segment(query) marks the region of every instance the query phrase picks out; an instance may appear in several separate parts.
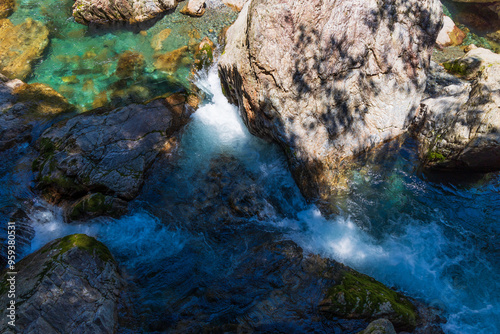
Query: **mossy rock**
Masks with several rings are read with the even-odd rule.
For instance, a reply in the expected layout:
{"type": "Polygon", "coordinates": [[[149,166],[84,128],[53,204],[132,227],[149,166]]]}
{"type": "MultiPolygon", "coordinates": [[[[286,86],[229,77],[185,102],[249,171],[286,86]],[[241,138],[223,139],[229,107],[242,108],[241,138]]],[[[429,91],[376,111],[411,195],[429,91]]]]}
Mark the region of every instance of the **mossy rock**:
{"type": "Polygon", "coordinates": [[[401,294],[390,289],[381,283],[370,277],[353,271],[347,271],[341,275],[340,284],[336,285],[328,290],[326,299],[322,303],[321,310],[341,318],[374,320],[383,317],[389,319],[399,331],[405,330],[410,331],[414,330],[417,322],[417,312],[415,306],[405,297],[401,294]]]}
{"type": "Polygon", "coordinates": [[[427,159],[429,163],[442,162],[446,161],[446,157],[442,154],[436,151],[430,151],[428,154],[428,155],[427,159]]]}
{"type": "Polygon", "coordinates": [[[214,43],[206,36],[197,47],[194,56],[195,59],[194,64],[196,70],[200,70],[204,67],[209,67],[213,63],[214,57],[213,53],[214,51],[214,43]]]}
{"type": "Polygon", "coordinates": [[[50,251],[57,250],[57,253],[52,257],[56,259],[75,247],[87,251],[90,255],[99,257],[102,261],[106,262],[111,261],[115,262],[114,258],[109,250],[105,245],[94,238],[83,234],[73,234],[62,238],[55,241],[54,244],[47,249],[42,250],[42,252],[46,252],[50,251]]]}
{"type": "Polygon", "coordinates": [[[101,193],[93,193],[82,198],[72,205],[69,211],[68,218],[71,220],[78,220],[105,215],[117,217],[125,213],[127,205],[125,201],[115,198],[111,196],[107,196],[101,193]]]}

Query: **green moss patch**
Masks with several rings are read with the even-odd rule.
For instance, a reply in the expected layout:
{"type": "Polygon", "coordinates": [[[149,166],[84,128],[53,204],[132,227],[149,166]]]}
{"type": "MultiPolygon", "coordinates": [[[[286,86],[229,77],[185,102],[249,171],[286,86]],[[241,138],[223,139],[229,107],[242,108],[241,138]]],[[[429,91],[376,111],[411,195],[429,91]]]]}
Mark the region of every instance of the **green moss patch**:
{"type": "Polygon", "coordinates": [[[429,162],[442,162],[446,160],[445,156],[442,154],[438,152],[434,151],[430,151],[428,154],[428,158],[427,156],[429,162]]]}
{"type": "Polygon", "coordinates": [[[328,290],[326,304],[329,312],[336,316],[344,318],[373,319],[387,317],[394,325],[398,330],[407,330],[412,331],[416,325],[417,315],[415,307],[408,299],[399,293],[390,289],[381,283],[370,277],[356,272],[346,272],[343,275],[339,284],[328,290]]]}
{"type": "Polygon", "coordinates": [[[84,198],[74,205],[68,217],[72,220],[76,220],[86,216],[87,215],[100,215],[108,213],[112,210],[112,205],[106,201],[106,196],[100,193],[96,193],[88,196],[84,198]]]}
{"type": "Polygon", "coordinates": [[[92,237],[88,236],[84,234],[74,234],[62,238],[48,250],[58,249],[59,251],[56,256],[59,256],[76,247],[86,251],[90,254],[98,257],[105,262],[110,261],[114,261],[112,254],[106,246],[92,237]]]}

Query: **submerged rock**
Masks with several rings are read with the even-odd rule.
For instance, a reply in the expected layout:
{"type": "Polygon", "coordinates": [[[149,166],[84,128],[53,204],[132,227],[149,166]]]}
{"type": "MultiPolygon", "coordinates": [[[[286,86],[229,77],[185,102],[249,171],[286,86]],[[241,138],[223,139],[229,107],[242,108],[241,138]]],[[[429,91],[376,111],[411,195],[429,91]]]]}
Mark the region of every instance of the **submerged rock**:
{"type": "Polygon", "coordinates": [[[33,169],[38,172],[36,179],[38,188],[49,201],[71,206],[68,214],[70,219],[82,218],[88,215],[93,216],[105,213],[116,216],[123,213],[126,202],[136,197],[144,180],[144,175],[158,155],[171,151],[176,147],[177,133],[188,121],[193,110],[186,103],[186,97],[180,94],[175,94],[165,99],[157,99],[144,105],[135,104],[122,108],[112,110],[98,109],[72,118],[56,124],[43,133],[36,145],[40,155],[33,163],[33,169]]]}
{"type": "Polygon", "coordinates": [[[60,94],[48,86],[38,83],[30,84],[26,84],[19,80],[9,80],[0,74],[0,151],[6,150],[20,143],[26,142],[31,140],[33,131],[42,131],[53,118],[57,115],[73,111],[75,108],[60,94]]]}
{"type": "Polygon", "coordinates": [[[0,72],[10,79],[25,79],[31,71],[31,66],[33,62],[41,56],[49,41],[49,32],[45,25],[28,17],[24,23],[15,26],[9,19],[4,19],[0,20],[0,72]]]}
{"type": "MultiPolygon", "coordinates": [[[[17,272],[15,279],[16,301],[16,316],[15,327],[7,325],[9,320],[5,315],[0,321],[0,332],[5,333],[42,333],[46,334],[57,333],[115,333],[118,321],[117,306],[120,292],[124,287],[124,281],[120,274],[116,263],[106,246],[93,238],[83,234],[75,234],[50,242],[41,249],[18,262],[15,267],[17,272]]],[[[0,302],[4,305],[9,305],[8,293],[10,286],[8,279],[12,276],[5,269],[0,276],[0,302]]]]}
{"type": "Polygon", "coordinates": [[[104,24],[109,24],[115,22],[127,22],[132,24],[149,20],[165,12],[175,9],[180,0],[154,0],[150,1],[144,0],[115,0],[117,1],[105,0],[101,1],[95,0],[76,0],[73,6],[73,16],[78,23],[85,24],[93,23],[104,24]]]}
{"type": "Polygon", "coordinates": [[[182,64],[186,65],[191,63],[191,59],[189,57],[189,50],[188,46],[184,46],[180,48],[163,54],[157,55],[155,57],[154,65],[156,69],[167,72],[171,73],[175,73],[182,64]]]}
{"type": "Polygon", "coordinates": [[[144,70],[146,66],[144,57],[140,52],[127,51],[120,55],[118,61],[117,68],[115,73],[119,78],[126,79],[135,79],[143,74],[144,70]]]}
{"type": "Polygon", "coordinates": [[[238,11],[240,11],[242,10],[244,6],[249,0],[222,0],[223,3],[229,7],[230,7],[238,11]]]}
{"type": "Polygon", "coordinates": [[[154,35],[151,41],[151,46],[155,51],[159,51],[161,50],[163,46],[163,42],[170,36],[172,30],[169,28],[161,30],[158,34],[154,35]]]}
{"type": "Polygon", "coordinates": [[[229,99],[240,106],[244,120],[252,133],[277,142],[286,152],[294,177],[304,195],[310,199],[327,200],[335,190],[340,167],[350,158],[405,132],[415,114],[423,93],[430,56],[441,24],[442,15],[441,2],[436,0],[388,1],[363,0],[333,1],[252,0],[244,7],[237,20],[228,30],[226,47],[219,63],[222,85],[229,99]]]}
{"type": "Polygon", "coordinates": [[[12,14],[16,6],[15,0],[4,0],[0,1],[0,19],[2,19],[7,17],[12,14]]]}
{"type": "Polygon", "coordinates": [[[500,83],[498,79],[500,75],[500,56],[486,49],[478,48],[470,51],[461,58],[443,64],[450,72],[471,80],[467,81],[446,73],[438,65],[434,66],[435,70],[428,89],[429,97],[423,100],[421,104],[421,113],[416,132],[419,148],[419,155],[425,167],[436,169],[464,171],[492,171],[500,169],[500,83]]]}

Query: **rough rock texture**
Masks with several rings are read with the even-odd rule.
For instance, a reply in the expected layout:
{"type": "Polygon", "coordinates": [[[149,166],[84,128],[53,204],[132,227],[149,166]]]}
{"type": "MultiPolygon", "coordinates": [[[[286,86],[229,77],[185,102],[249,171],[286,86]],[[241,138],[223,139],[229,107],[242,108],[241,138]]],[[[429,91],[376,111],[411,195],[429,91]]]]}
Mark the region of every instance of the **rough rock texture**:
{"type": "Polygon", "coordinates": [[[390,321],[386,319],[379,319],[370,323],[368,327],[364,330],[359,333],[360,334],[396,334],[394,327],[390,321]]]}
{"type": "Polygon", "coordinates": [[[431,52],[441,25],[442,13],[441,3],[437,0],[413,1],[392,0],[304,1],[253,0],[245,5],[237,20],[227,32],[227,45],[219,63],[219,69],[224,90],[231,101],[239,104],[245,121],[252,133],[275,141],[283,147],[288,157],[294,177],[306,198],[327,199],[336,186],[339,167],[344,160],[403,133],[416,111],[423,92],[431,52]]]}
{"type": "Polygon", "coordinates": [[[438,47],[442,48],[450,46],[457,46],[461,44],[466,36],[464,32],[458,28],[450,17],[444,15],[443,22],[443,27],[439,33],[437,38],[436,43],[438,47]]]}
{"type": "Polygon", "coordinates": [[[159,154],[166,154],[176,146],[177,139],[176,134],[188,121],[192,110],[186,103],[186,96],[177,94],[164,99],[157,99],[145,105],[136,104],[110,111],[98,110],[79,115],[55,125],[45,131],[37,142],[37,148],[40,153],[39,157],[33,163],[33,169],[39,172],[37,176],[37,186],[48,200],[55,203],[68,199],[73,205],[69,214],[70,218],[75,219],[88,215],[94,216],[106,213],[116,215],[123,213],[127,201],[133,199],[139,191],[144,180],[144,174],[159,154]]]}
{"type": "Polygon", "coordinates": [[[340,273],[336,280],[336,284],[328,290],[327,297],[322,303],[321,308],[324,312],[331,313],[338,317],[367,319],[371,320],[383,317],[389,319],[398,330],[402,330],[413,331],[417,325],[418,315],[416,307],[402,295],[396,292],[391,290],[371,277],[352,271],[345,270],[340,273]]]}
{"type": "Polygon", "coordinates": [[[244,6],[249,0],[222,0],[223,3],[228,6],[238,11],[241,11],[244,6]]]}
{"type": "Polygon", "coordinates": [[[16,6],[15,0],[0,0],[0,19],[2,19],[7,17],[12,14],[16,6]]]}
{"type": "Polygon", "coordinates": [[[42,84],[26,84],[17,79],[10,80],[0,74],[0,151],[8,149],[19,143],[30,141],[34,131],[42,131],[49,121],[58,114],[72,111],[74,108],[63,96],[51,88],[42,84]]]}
{"type": "Polygon", "coordinates": [[[428,88],[429,97],[422,101],[416,136],[419,143],[419,154],[424,166],[429,168],[455,170],[491,171],[500,169],[500,83],[498,79],[500,75],[500,56],[486,49],[478,48],[470,51],[461,58],[443,64],[452,73],[460,74],[471,81],[466,81],[446,73],[437,64],[428,88]]]}
{"type": "MultiPolygon", "coordinates": [[[[21,260],[16,266],[17,273],[16,278],[16,326],[12,327],[7,324],[8,318],[4,315],[0,320],[0,332],[5,333],[42,333],[46,334],[57,333],[114,333],[117,322],[117,302],[120,291],[124,286],[124,282],[120,275],[116,264],[110,252],[103,244],[92,238],[82,234],[78,234],[65,237],[51,242],[38,251],[21,260]]],[[[4,271],[0,277],[0,301],[4,306],[9,305],[8,292],[10,286],[7,279],[11,276],[4,271]]]]}
{"type": "Polygon", "coordinates": [[[180,12],[187,15],[197,17],[202,17],[206,10],[206,4],[205,0],[189,0],[187,4],[185,6],[180,12]]]}
{"type": "Polygon", "coordinates": [[[102,24],[109,24],[115,22],[127,22],[132,24],[149,20],[154,18],[162,13],[175,9],[179,0],[76,0],[73,6],[73,16],[78,23],[85,24],[93,23],[102,24]]]}
{"type": "Polygon", "coordinates": [[[23,24],[15,25],[8,19],[4,19],[0,20],[0,72],[10,79],[19,79],[23,80],[31,71],[31,65],[33,61],[39,58],[49,42],[49,30],[41,23],[28,18],[23,24]]]}

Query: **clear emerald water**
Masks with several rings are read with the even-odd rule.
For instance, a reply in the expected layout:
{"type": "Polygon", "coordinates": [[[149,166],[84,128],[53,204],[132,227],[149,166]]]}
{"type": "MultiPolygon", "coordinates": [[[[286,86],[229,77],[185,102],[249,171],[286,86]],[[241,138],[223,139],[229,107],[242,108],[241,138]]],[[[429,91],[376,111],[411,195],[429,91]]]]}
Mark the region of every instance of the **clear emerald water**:
{"type": "MultiPolygon", "coordinates": [[[[101,218],[85,223],[65,224],[60,210],[45,203],[29,189],[32,181],[30,148],[26,145],[0,153],[3,163],[0,169],[0,220],[4,224],[17,206],[27,210],[36,233],[28,253],[35,251],[51,240],[71,233],[85,233],[96,237],[109,247],[122,267],[131,288],[130,298],[135,307],[135,321],[121,323],[120,333],[174,332],[191,328],[194,323],[217,324],[228,322],[255,329],[272,327],[274,332],[343,332],[333,323],[319,323],[311,319],[279,312],[284,307],[272,284],[263,284],[261,290],[248,292],[242,285],[241,295],[231,295],[229,303],[209,303],[203,293],[222,283],[237,286],[249,283],[235,278],[235,271],[249,253],[252,246],[268,240],[293,240],[307,253],[313,253],[338,260],[411,296],[443,310],[448,322],[443,326],[446,333],[500,333],[500,217],[500,174],[460,175],[424,174],[419,170],[414,145],[408,140],[399,148],[390,148],[352,172],[349,192],[338,200],[339,213],[329,218],[323,217],[317,208],[304,200],[290,175],[284,156],[277,147],[250,135],[241,121],[236,107],[228,103],[221,91],[215,67],[206,73],[201,73],[194,82],[208,95],[183,133],[179,158],[174,166],[157,165],[138,198],[131,203],[132,213],[119,219],[101,218]],[[197,175],[206,174],[211,159],[221,155],[234,157],[262,189],[270,210],[262,217],[251,216],[236,225],[209,224],[212,212],[186,220],[180,211],[197,204],[192,201],[201,186],[197,175]]],[[[84,29],[83,38],[53,37],[49,51],[37,66],[29,82],[43,82],[60,89],[60,76],[72,74],[74,64],[59,62],[57,55],[81,56],[90,50],[98,54],[105,49],[113,55],[102,62],[111,64],[109,73],[113,73],[117,55],[126,50],[139,50],[148,58],[148,43],[141,34],[120,30],[92,33],[59,13],[68,12],[67,2],[53,2],[46,12],[58,13],[56,18],[41,14],[40,3],[21,1],[20,10],[10,18],[17,23],[29,14],[47,22],[55,21],[59,30],[67,33],[84,29]]],[[[96,96],[82,89],[84,80],[94,80],[94,86],[104,90],[117,79],[102,73],[78,74],[80,84],[75,84],[73,96],[66,96],[86,110],[96,96]]],[[[175,74],[175,84],[156,70],[148,73],[148,83],[160,92],[189,84],[187,67],[175,74]]],[[[191,19],[177,14],[161,19],[151,30],[155,29],[191,27],[191,19]]],[[[164,49],[175,49],[188,42],[185,36],[183,41],[167,40],[164,49]]],[[[308,311],[311,306],[297,296],[297,307],[308,311]]],[[[93,60],[83,61],[79,68],[93,68],[93,60]]],[[[229,177],[237,179],[241,175],[228,173],[229,177]]],[[[262,272],[255,272],[255,279],[259,279],[262,272]]],[[[214,23],[207,18],[206,24],[214,23]]]]}
{"type": "MultiPolygon", "coordinates": [[[[92,109],[99,94],[106,94],[111,101],[112,86],[120,80],[115,74],[119,56],[127,51],[139,52],[144,56],[146,64],[145,74],[127,83],[127,87],[135,86],[140,87],[145,101],[165,93],[189,88],[191,64],[186,64],[173,74],[154,69],[154,55],[172,51],[187,45],[198,44],[205,35],[215,42],[220,30],[234,21],[237,13],[216,1],[208,1],[207,14],[200,18],[192,18],[179,13],[184,4],[180,4],[174,13],[164,16],[152,26],[152,22],[134,26],[98,27],[87,27],[75,22],[71,15],[71,7],[74,1],[69,0],[46,0],[42,1],[20,0],[16,11],[8,18],[15,24],[21,24],[27,17],[44,23],[50,30],[50,43],[43,57],[34,68],[32,75],[27,79],[28,83],[40,82],[50,86],[58,91],[82,111],[92,109]],[[171,33],[161,44],[161,49],[155,51],[153,42],[154,36],[166,29],[171,29],[171,33]],[[144,91],[150,90],[149,95],[144,91]]],[[[143,102],[134,100],[127,102],[143,102]]]]}

